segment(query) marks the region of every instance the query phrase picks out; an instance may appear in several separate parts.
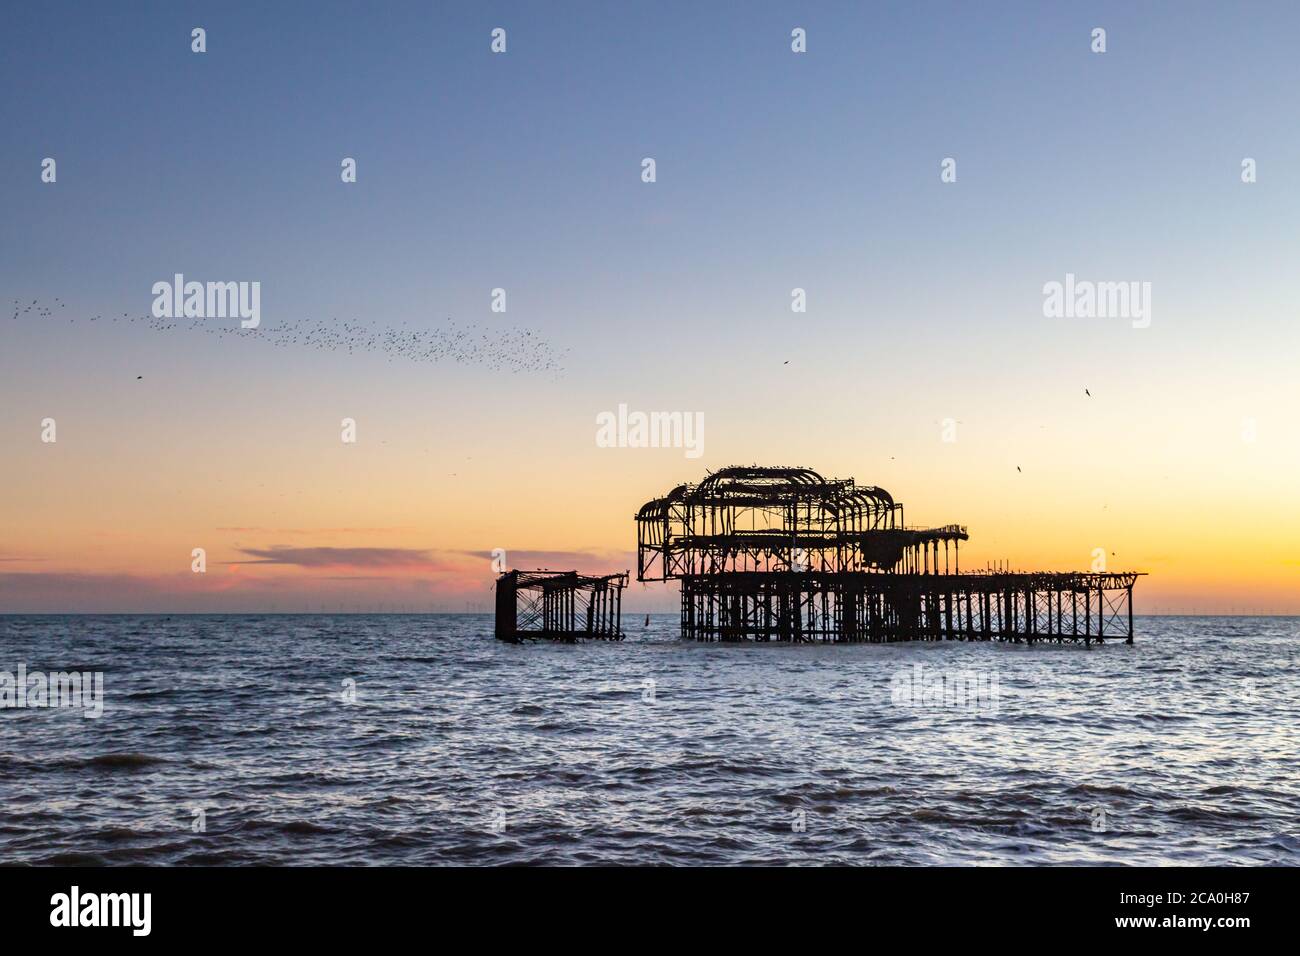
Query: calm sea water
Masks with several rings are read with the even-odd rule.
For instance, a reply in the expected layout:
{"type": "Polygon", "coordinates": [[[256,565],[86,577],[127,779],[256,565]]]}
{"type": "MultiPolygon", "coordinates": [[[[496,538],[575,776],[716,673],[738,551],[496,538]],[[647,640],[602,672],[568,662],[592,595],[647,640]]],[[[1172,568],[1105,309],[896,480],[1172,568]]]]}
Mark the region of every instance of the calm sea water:
{"type": "Polygon", "coordinates": [[[0,669],[103,671],[104,715],[88,720],[75,710],[0,709],[0,861],[42,864],[497,864],[668,863],[691,864],[1300,864],[1299,618],[1139,618],[1137,644],[1092,648],[945,643],[878,646],[717,646],[680,642],[674,615],[631,619],[626,643],[570,646],[508,645],[494,641],[487,616],[0,617],[0,669]]]}

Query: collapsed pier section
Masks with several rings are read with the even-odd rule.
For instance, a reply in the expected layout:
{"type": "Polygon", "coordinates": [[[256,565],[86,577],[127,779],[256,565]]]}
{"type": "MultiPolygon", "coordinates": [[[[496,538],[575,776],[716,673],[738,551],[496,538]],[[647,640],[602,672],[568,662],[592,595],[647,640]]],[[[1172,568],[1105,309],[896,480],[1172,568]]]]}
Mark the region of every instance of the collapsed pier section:
{"type": "Polygon", "coordinates": [[[599,576],[579,575],[576,571],[512,570],[498,576],[496,581],[495,632],[497,638],[511,642],[533,639],[544,639],[570,643],[585,639],[621,641],[624,636],[621,627],[621,596],[629,577],[629,572],[599,576]]]}

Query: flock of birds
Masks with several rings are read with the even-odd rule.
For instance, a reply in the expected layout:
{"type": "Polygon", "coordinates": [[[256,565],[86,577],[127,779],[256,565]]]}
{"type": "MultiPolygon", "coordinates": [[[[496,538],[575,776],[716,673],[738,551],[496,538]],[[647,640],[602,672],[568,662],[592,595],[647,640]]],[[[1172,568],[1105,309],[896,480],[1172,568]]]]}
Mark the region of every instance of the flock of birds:
{"type": "MultiPolygon", "coordinates": [[[[281,348],[306,348],[343,354],[385,354],[390,362],[399,359],[424,363],[450,362],[484,367],[490,371],[562,374],[567,350],[559,350],[531,330],[522,328],[490,329],[457,323],[449,319],[436,326],[387,325],[357,320],[292,320],[245,329],[238,319],[160,318],[151,314],[133,315],[125,312],[115,316],[94,315],[88,321],[140,325],[155,332],[195,331],[223,338],[233,337],[265,342],[281,348]]],[[[29,304],[15,299],[12,319],[17,320],[29,314],[42,319],[53,318],[67,306],[57,297],[49,307],[34,299],[29,304]]]]}
{"type": "MultiPolygon", "coordinates": [[[[124,312],[107,320],[102,314],[91,317],[89,321],[140,323],[155,331],[166,332],[184,328],[219,336],[258,337],[278,347],[301,347],[346,354],[376,353],[417,362],[449,362],[480,365],[494,371],[562,373],[566,350],[558,351],[528,329],[515,328],[490,333],[447,320],[445,324],[432,328],[412,328],[405,322],[399,327],[345,320],[286,322],[273,326],[245,329],[236,321],[159,318],[150,315],[134,316],[124,312]]],[[[67,306],[56,296],[51,308],[34,299],[29,305],[14,299],[13,320],[31,313],[40,318],[52,318],[56,308],[62,312],[67,306]]],[[[1089,388],[1084,388],[1085,396],[1092,397],[1089,388]]]]}

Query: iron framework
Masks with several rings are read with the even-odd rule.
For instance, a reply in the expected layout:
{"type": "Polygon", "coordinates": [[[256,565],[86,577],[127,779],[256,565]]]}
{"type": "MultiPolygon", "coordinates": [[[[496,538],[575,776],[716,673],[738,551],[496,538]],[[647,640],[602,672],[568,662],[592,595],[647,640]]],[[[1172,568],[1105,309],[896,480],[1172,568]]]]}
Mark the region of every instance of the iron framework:
{"type": "Polygon", "coordinates": [[[621,617],[621,598],[630,572],[600,576],[583,576],[574,571],[532,571],[510,570],[497,577],[495,631],[498,638],[509,641],[517,641],[533,638],[572,642],[582,639],[622,640],[621,617]]]}
{"type": "Polygon", "coordinates": [[[960,572],[959,546],[969,535],[961,525],[909,529],[903,522],[903,507],[881,488],[858,486],[851,480],[827,479],[807,469],[747,466],[722,469],[695,485],[685,484],[644,505],[638,513],[638,581],[680,581],[682,636],[705,641],[783,641],[882,642],[908,640],[1102,641],[1120,636],[1132,643],[1132,591],[1138,573],[960,572]]]}

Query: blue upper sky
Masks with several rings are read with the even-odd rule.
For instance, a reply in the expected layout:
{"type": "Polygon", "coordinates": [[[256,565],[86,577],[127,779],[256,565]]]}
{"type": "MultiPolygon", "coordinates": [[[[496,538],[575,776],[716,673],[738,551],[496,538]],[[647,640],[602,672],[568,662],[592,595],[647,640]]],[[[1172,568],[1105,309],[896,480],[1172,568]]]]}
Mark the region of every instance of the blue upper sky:
{"type": "MultiPolygon", "coordinates": [[[[926,518],[970,517],[989,556],[1032,559],[1027,542],[1052,541],[1062,567],[1127,533],[1160,556],[1255,554],[1279,518],[1297,523],[1292,481],[1300,450],[1295,365],[1300,206],[1299,5],[1202,3],[277,3],[7,3],[0,11],[0,446],[13,449],[20,486],[6,518],[35,542],[51,524],[123,534],[164,565],[203,529],[264,524],[377,527],[397,522],[362,506],[409,508],[401,482],[435,506],[409,544],[487,551],[481,521],[531,522],[516,548],[624,547],[632,505],[710,468],[739,461],[793,462],[891,488],[926,518]],[[260,281],[263,330],[309,320],[420,327],[451,319],[489,335],[519,325],[568,353],[561,377],[323,353],[84,319],[149,313],[153,284],[179,272],[194,280],[260,281]],[[675,452],[608,453],[593,443],[595,416],[625,403],[634,409],[698,411],[707,417],[707,451],[699,462],[675,452]],[[1152,284],[1152,324],[1045,318],[1041,289],[1066,276],[1152,284]],[[1220,525],[1247,531],[1211,549],[1184,516],[1244,504],[1249,486],[1255,510],[1220,525]],[[332,460],[340,417],[355,416],[371,438],[353,473],[332,460]],[[50,484],[73,471],[113,485],[114,512],[98,508],[98,491],[50,484]],[[44,416],[59,417],[61,460],[35,439],[44,416]],[[149,515],[184,537],[160,544],[135,533],[149,515]],[[310,491],[321,500],[302,518],[276,503],[310,491]],[[961,443],[940,443],[938,421],[961,421],[961,443]],[[1259,421],[1260,441],[1243,452],[1242,421],[1259,421]],[[183,510],[156,511],[196,477],[183,510]],[[508,290],[508,314],[489,310],[495,287],[508,290]],[[40,182],[43,158],[57,159],[58,183],[40,182]],[[343,158],[356,158],[358,183],[339,181],[343,158]],[[1257,160],[1258,183],[1241,183],[1243,158],[1257,160]],[[793,28],[806,29],[808,53],[791,53],[793,28]],[[808,312],[791,313],[793,288],[807,290],[808,312]],[[207,53],[191,52],[192,28],[206,29],[207,53]],[[507,53],[489,51],[495,27],[507,30],[507,53]],[[641,182],[642,158],[656,159],[657,183],[641,182]],[[515,495],[518,472],[547,487],[515,495]],[[957,182],[939,181],[944,158],[957,160],[957,182]],[[46,309],[9,319],[13,299],[46,309]],[[1107,30],[1107,53],[1089,49],[1095,27],[1107,30]],[[588,516],[583,532],[564,530],[574,512],[588,516]],[[1159,531],[1132,531],[1142,515],[1159,531]],[[1073,515],[1077,528],[1043,525],[1073,515]]],[[[85,544],[69,530],[64,553],[85,544]]]]}
{"type": "Polygon", "coordinates": [[[172,272],[261,279],[268,303],[301,314],[378,309],[399,318],[481,312],[488,288],[507,286],[534,323],[601,328],[624,319],[696,327],[693,303],[718,317],[780,315],[790,286],[807,286],[815,306],[839,306],[838,322],[855,323],[855,301],[923,310],[939,274],[966,299],[1002,296],[1005,285],[1073,271],[1150,278],[1263,255],[1293,233],[1295,191],[1277,189],[1300,165],[1300,132],[1291,120],[1300,73],[1293,48],[1300,12],[1294,5],[1150,4],[302,4],[50,4],[6,6],[0,187],[7,233],[2,280],[129,309],[147,283],[172,272]],[[1246,154],[1260,159],[1261,181],[1244,210],[1237,169],[1246,154]],[[37,180],[42,157],[59,160],[57,201],[37,180]],[[958,159],[957,188],[936,188],[942,157],[958,159]],[[344,155],[358,159],[358,185],[344,189],[337,174],[344,155]],[[641,158],[655,157],[660,181],[650,190],[638,181],[641,158]],[[790,53],[791,27],[807,28],[809,53],[790,53]],[[489,31],[508,30],[508,54],[490,55],[489,31]],[[1091,27],[1108,29],[1108,53],[1089,52],[1091,27]],[[190,52],[191,27],[207,29],[208,53],[190,52]]]}
{"type": "MultiPolygon", "coordinates": [[[[586,403],[605,410],[624,398],[653,407],[712,408],[777,350],[802,388],[858,384],[863,360],[887,387],[910,388],[929,368],[971,363],[960,384],[981,388],[980,367],[996,381],[1009,354],[1023,369],[1073,356],[1092,368],[1114,361],[1118,326],[1068,327],[1041,322],[1041,286],[1070,272],[1095,279],[1152,281],[1155,322],[1149,336],[1121,340],[1137,369],[1213,353],[1250,379],[1297,344],[1289,279],[1297,259],[1300,58],[1294,55],[1300,8],[1292,4],[977,4],[971,3],[385,4],[282,3],[8,4],[2,13],[0,203],[5,221],[0,286],[6,300],[57,297],[75,314],[147,312],[153,282],[172,277],[261,281],[263,321],[348,318],[419,325],[444,319],[538,329],[583,370],[564,387],[596,390],[586,403]],[[791,316],[790,289],[807,289],[808,315],[791,316]],[[492,288],[508,291],[508,317],[488,311],[492,288]],[[39,182],[41,159],[57,158],[57,187],[39,182]],[[1240,162],[1255,157],[1260,182],[1242,186],[1240,162]],[[959,181],[941,185],[939,163],[955,157],[959,181]],[[358,183],[340,183],[342,158],[357,159],[358,183]],[[492,28],[507,30],[508,53],[489,52],[492,28]],[[808,53],[791,53],[790,30],[806,28],[808,53]],[[641,159],[656,159],[658,182],[641,183],[641,159]],[[207,53],[190,52],[193,27],[207,30],[207,53]],[[1090,32],[1107,29],[1107,53],[1090,52],[1090,32]]],[[[74,352],[82,342],[55,331],[45,344],[74,352]]],[[[250,355],[252,367],[278,367],[279,357],[250,355]]]]}

